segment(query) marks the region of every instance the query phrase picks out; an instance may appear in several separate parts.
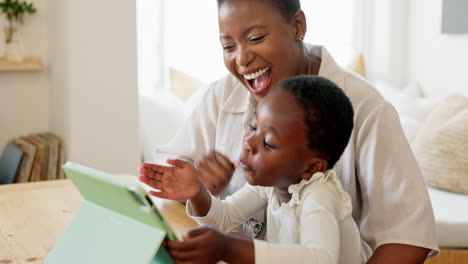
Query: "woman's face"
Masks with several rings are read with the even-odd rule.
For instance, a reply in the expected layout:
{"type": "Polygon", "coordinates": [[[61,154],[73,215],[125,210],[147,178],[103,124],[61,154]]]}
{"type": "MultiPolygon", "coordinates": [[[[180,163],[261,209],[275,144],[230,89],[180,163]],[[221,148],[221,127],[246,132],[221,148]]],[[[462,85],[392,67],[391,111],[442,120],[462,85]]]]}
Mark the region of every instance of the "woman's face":
{"type": "Polygon", "coordinates": [[[297,31],[294,21],[288,22],[277,8],[266,1],[248,0],[240,1],[227,1],[219,7],[219,25],[220,39],[223,49],[224,64],[227,68],[251,93],[257,101],[264,97],[268,91],[272,87],[279,81],[288,77],[300,74],[304,63],[302,48],[297,39],[297,31]]]}

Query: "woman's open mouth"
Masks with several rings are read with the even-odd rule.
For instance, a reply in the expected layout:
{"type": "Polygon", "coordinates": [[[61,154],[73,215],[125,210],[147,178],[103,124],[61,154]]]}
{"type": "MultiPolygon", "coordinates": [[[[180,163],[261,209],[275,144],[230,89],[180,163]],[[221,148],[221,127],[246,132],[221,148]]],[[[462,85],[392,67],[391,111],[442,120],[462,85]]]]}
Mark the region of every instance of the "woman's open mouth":
{"type": "Polygon", "coordinates": [[[249,74],[243,75],[243,76],[247,81],[249,87],[251,91],[255,94],[259,96],[263,96],[264,95],[268,92],[271,79],[271,69],[272,68],[268,67],[259,70],[256,72],[249,74]]]}

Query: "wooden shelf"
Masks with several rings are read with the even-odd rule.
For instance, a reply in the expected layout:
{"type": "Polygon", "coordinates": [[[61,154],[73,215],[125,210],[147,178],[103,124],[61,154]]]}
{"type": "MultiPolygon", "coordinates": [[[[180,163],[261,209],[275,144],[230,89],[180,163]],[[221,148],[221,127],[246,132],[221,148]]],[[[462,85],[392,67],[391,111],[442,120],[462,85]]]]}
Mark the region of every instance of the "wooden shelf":
{"type": "Polygon", "coordinates": [[[10,71],[8,72],[17,71],[40,71],[42,68],[42,63],[40,57],[25,57],[22,61],[18,61],[8,60],[2,57],[0,57],[0,71],[10,71]]]}

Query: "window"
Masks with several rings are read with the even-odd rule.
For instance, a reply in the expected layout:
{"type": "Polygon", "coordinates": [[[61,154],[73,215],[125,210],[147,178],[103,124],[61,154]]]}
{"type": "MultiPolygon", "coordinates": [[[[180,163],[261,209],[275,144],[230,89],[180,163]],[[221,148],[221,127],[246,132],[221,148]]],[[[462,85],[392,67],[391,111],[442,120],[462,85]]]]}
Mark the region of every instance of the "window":
{"type": "Polygon", "coordinates": [[[305,42],[315,44],[324,45],[340,65],[346,66],[355,54],[355,18],[354,14],[355,0],[302,0],[301,7],[304,11],[306,15],[307,25],[307,33],[305,37],[305,42]]]}

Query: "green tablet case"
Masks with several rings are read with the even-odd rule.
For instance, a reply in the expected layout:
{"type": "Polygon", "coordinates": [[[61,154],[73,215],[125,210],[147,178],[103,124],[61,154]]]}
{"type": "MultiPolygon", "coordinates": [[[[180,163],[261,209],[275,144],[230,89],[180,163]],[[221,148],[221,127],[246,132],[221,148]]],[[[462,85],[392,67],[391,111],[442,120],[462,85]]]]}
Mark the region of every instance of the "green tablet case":
{"type": "Polygon", "coordinates": [[[62,168],[83,196],[85,200],[65,231],[45,260],[46,264],[74,264],[111,263],[115,264],[142,263],[173,263],[162,243],[164,239],[177,240],[177,235],[154,205],[146,192],[138,183],[118,177],[77,164],[67,162],[62,168]]]}

